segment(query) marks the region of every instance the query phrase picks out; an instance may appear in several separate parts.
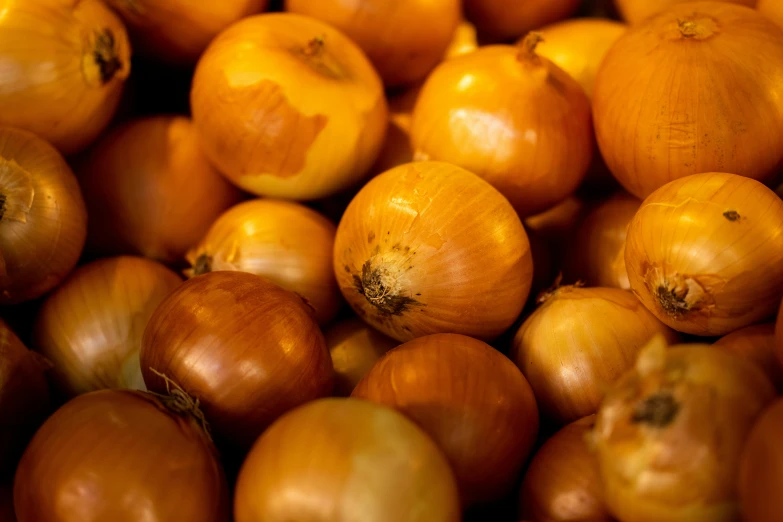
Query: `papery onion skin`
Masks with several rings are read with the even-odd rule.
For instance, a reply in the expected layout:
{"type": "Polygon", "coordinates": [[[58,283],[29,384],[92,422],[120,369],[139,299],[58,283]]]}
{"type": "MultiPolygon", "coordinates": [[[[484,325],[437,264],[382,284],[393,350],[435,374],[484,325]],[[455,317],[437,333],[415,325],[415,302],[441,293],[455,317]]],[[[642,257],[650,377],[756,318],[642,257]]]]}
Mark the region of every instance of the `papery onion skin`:
{"type": "Polygon", "coordinates": [[[145,389],[138,358],[142,336],[149,319],[161,301],[182,283],[182,279],[175,273],[157,262],[143,258],[127,256],[97,260],[75,270],[44,302],[40,310],[34,330],[35,348],[54,364],[52,374],[61,391],[70,396],[105,388],[145,389]]]}
{"type": "Polygon", "coordinates": [[[237,270],[264,276],[273,282],[304,297],[314,307],[318,324],[325,325],[334,318],[340,307],[341,299],[332,268],[332,257],[336,227],[332,222],[315,211],[298,203],[269,199],[256,199],[239,204],[226,211],[214,222],[198,245],[188,252],[187,259],[191,266],[189,275],[198,275],[212,271],[237,270]]]}
{"type": "Polygon", "coordinates": [[[776,0],[758,0],[757,5],[758,11],[783,28],[783,6],[776,0]]]}
{"type": "Polygon", "coordinates": [[[775,95],[783,77],[783,30],[752,9],[728,3],[698,2],[677,5],[628,30],[609,51],[597,75],[593,99],[596,136],[604,159],[617,180],[633,195],[643,199],[669,181],[693,174],[716,171],[734,173],[771,183],[783,158],[783,99],[775,95]],[[754,52],[762,47],[763,53],[754,52]]]}
{"type": "Polygon", "coordinates": [[[301,298],[260,276],[238,271],[219,271],[205,274],[186,281],[163,301],[149,321],[143,337],[140,358],[145,383],[152,392],[165,393],[167,386],[162,374],[179,385],[191,396],[200,401],[201,408],[220,440],[245,449],[279,416],[298,405],[331,394],[333,386],[333,371],[330,356],[322,334],[309,309],[301,298]]]}
{"type": "Polygon", "coordinates": [[[763,412],[753,427],[744,446],[739,473],[739,493],[742,509],[744,522],[777,522],[783,509],[783,497],[779,494],[783,488],[783,450],[780,443],[780,435],[783,431],[783,399],[779,399],[763,412]]]}
{"type": "Polygon", "coordinates": [[[371,520],[375,522],[458,522],[461,516],[456,484],[446,459],[425,433],[402,415],[388,408],[355,399],[322,399],[300,407],[282,417],[259,438],[243,464],[236,488],[234,511],[236,522],[257,522],[263,520],[307,520],[313,522],[325,522],[337,520],[371,520]]]}
{"type": "Polygon", "coordinates": [[[568,17],[576,11],[580,4],[580,0],[529,0],[509,2],[505,0],[463,0],[464,8],[468,19],[475,24],[480,34],[491,41],[504,41],[518,37],[529,31],[534,30],[568,17]]]}
{"type": "Polygon", "coordinates": [[[169,411],[159,399],[148,393],[124,390],[100,390],[72,399],[51,416],[36,434],[24,454],[16,474],[14,495],[16,512],[19,522],[81,522],[92,520],[122,522],[187,520],[191,522],[225,522],[229,521],[230,501],[226,480],[212,443],[195,420],[169,411]]]}
{"type": "Polygon", "coordinates": [[[679,337],[656,318],[629,292],[614,288],[582,288],[574,286],[565,286],[554,290],[520,327],[513,340],[511,357],[526,377],[534,392],[542,415],[562,425],[596,412],[607,388],[634,365],[638,352],[653,335],[660,334],[670,341],[675,342],[679,337]]]}
{"type": "Polygon", "coordinates": [[[533,267],[528,239],[519,218],[505,198],[487,183],[464,169],[443,162],[414,162],[397,167],[378,176],[365,185],[349,205],[338,227],[334,255],[334,271],[343,295],[359,317],[390,337],[402,342],[427,334],[448,332],[468,335],[486,340],[495,338],[508,328],[521,312],[531,286],[533,267]]]}
{"type": "Polygon", "coordinates": [[[213,41],[198,63],[191,92],[191,107],[195,124],[200,133],[205,153],[232,182],[254,194],[288,199],[311,200],[335,194],[363,180],[382,146],[387,119],[387,107],[381,80],[359,47],[339,31],[320,21],[289,13],[275,13],[249,17],[228,28],[213,41]]]}
{"type": "Polygon", "coordinates": [[[761,183],[745,177],[722,173],[703,173],[670,182],[646,199],[629,226],[626,242],[625,259],[631,288],[644,304],[662,321],[678,331],[700,335],[722,335],[765,319],[773,314],[783,294],[783,201],[761,183]]]}
{"type": "Polygon", "coordinates": [[[0,129],[0,304],[14,304],[40,297],[60,283],[75,266],[82,252],[86,237],[87,217],[84,201],[76,178],[68,165],[58,151],[45,141],[26,131],[6,127],[0,129]]]}
{"type": "Polygon", "coordinates": [[[770,323],[750,326],[735,331],[719,339],[713,346],[726,349],[756,363],[766,374],[779,393],[783,393],[783,364],[778,359],[776,355],[775,324],[770,323]]]}
{"type": "Polygon", "coordinates": [[[120,19],[100,0],[65,1],[61,0],[8,0],[3,3],[3,15],[0,19],[0,51],[4,64],[0,77],[0,125],[14,126],[33,132],[51,143],[66,155],[78,152],[92,142],[110,121],[119,102],[124,82],[130,72],[130,47],[125,29],[120,19]]]}
{"type": "MultiPolygon", "coordinates": [[[[615,0],[616,5],[619,12],[623,19],[632,24],[637,24],[644,21],[652,15],[656,14],[671,8],[678,4],[686,3],[694,0],[615,0]]],[[[716,0],[722,2],[728,2],[752,7],[756,6],[757,0],[716,0]]],[[[764,0],[759,0],[760,5],[764,0]]]]}

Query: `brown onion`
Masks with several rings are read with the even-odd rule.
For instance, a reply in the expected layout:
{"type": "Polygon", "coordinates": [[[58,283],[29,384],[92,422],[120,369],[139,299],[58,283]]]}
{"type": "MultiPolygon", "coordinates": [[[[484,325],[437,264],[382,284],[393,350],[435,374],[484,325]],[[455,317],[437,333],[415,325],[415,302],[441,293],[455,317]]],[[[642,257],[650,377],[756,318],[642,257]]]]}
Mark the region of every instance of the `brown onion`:
{"type": "Polygon", "coordinates": [[[757,0],[757,7],[758,11],[780,26],[783,26],[783,5],[777,0],[757,0]]]}
{"type": "Polygon", "coordinates": [[[780,493],[783,488],[783,447],[779,436],[783,433],[783,399],[779,399],[764,411],[753,427],[744,446],[739,473],[739,495],[742,507],[743,521],[748,522],[778,522],[783,511],[783,497],[780,493]]]}
{"type": "Polygon", "coordinates": [[[783,363],[778,360],[776,352],[775,325],[771,323],[749,326],[735,331],[719,339],[713,346],[726,349],[758,364],[761,369],[765,372],[779,393],[783,393],[783,363]]]}
{"type": "MultiPolygon", "coordinates": [[[[622,17],[630,23],[635,24],[642,22],[652,15],[671,8],[677,4],[689,2],[694,0],[614,0],[622,17]]],[[[717,0],[717,1],[734,3],[752,7],[756,5],[757,0],[717,0]]],[[[759,0],[760,3],[765,0],[759,0]]],[[[772,0],[773,2],[778,0],[772,0]]]]}
{"type": "Polygon", "coordinates": [[[515,38],[527,32],[568,17],[579,7],[580,0],[519,0],[515,1],[501,0],[463,0],[467,18],[476,25],[477,29],[485,39],[497,41],[515,38]]]}

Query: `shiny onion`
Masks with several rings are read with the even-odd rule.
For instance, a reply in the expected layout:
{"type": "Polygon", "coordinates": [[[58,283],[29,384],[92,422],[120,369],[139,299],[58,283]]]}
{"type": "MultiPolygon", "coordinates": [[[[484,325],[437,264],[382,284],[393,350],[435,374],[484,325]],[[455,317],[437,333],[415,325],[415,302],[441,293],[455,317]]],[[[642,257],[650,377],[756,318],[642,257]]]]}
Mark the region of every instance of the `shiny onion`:
{"type": "Polygon", "coordinates": [[[471,53],[445,61],[435,69],[424,84],[413,113],[411,140],[416,158],[450,162],[474,172],[488,181],[507,197],[521,216],[529,216],[547,210],[572,194],[583,179],[590,164],[594,145],[589,101],[578,83],[547,59],[540,57],[535,50],[541,36],[531,32],[519,46],[488,46],[471,53]]]}
{"type": "Polygon", "coordinates": [[[700,335],[722,335],[764,319],[773,314],[783,294],[783,201],[759,182],[733,174],[705,173],[676,180],[665,185],[645,200],[629,226],[626,240],[625,261],[631,287],[646,307],[662,321],[678,331],[700,335]]]}
{"type": "Polygon", "coordinates": [[[775,325],[770,323],[750,326],[735,331],[719,339],[713,346],[723,348],[742,356],[749,360],[756,362],[767,375],[779,393],[783,393],[783,363],[778,358],[776,352],[775,325]]]}
{"type": "Polygon", "coordinates": [[[224,29],[233,23],[247,16],[261,12],[267,7],[268,0],[202,0],[195,2],[191,0],[107,0],[108,4],[120,13],[127,25],[131,35],[135,50],[158,59],[170,62],[188,64],[195,62],[213,38],[224,29]]]}
{"type": "Polygon", "coordinates": [[[444,55],[444,59],[448,59],[475,51],[478,47],[477,34],[477,30],[473,24],[466,20],[462,20],[459,24],[444,55]]]}
{"type": "Polygon", "coordinates": [[[86,209],[77,180],[60,153],[45,141],[28,132],[10,128],[0,128],[0,304],[13,304],[39,297],[58,285],[76,265],[85,242],[87,223],[86,209]]]}
{"type": "Polygon", "coordinates": [[[757,5],[758,11],[780,26],[783,26],[783,5],[777,0],[758,0],[757,5]]]}
{"type": "Polygon", "coordinates": [[[149,319],[161,301],[183,282],[178,275],[155,261],[137,257],[117,257],[94,261],[75,270],[44,302],[40,310],[34,330],[35,348],[54,364],[52,374],[60,389],[70,396],[105,388],[145,389],[138,358],[142,335],[149,319]]]}
{"type": "Polygon", "coordinates": [[[287,11],[321,20],[340,30],[353,40],[366,53],[387,86],[410,85],[424,78],[444,56],[460,23],[461,11],[460,0],[407,0],[403,3],[393,0],[285,0],[285,7],[287,11]]]}
{"type": "Polygon", "coordinates": [[[367,402],[353,399],[322,399],[300,407],[282,417],[259,438],[247,457],[240,471],[234,501],[235,522],[298,520],[326,521],[331,520],[389,522],[459,522],[461,515],[456,485],[447,461],[426,434],[402,415],[390,409],[367,402]]]}
{"type": "Polygon", "coordinates": [[[532,388],[543,416],[563,425],[596,412],[607,388],[633,366],[638,352],[653,335],[661,334],[673,342],[677,335],[654,317],[631,293],[615,288],[583,288],[572,286],[565,286],[553,290],[550,295],[542,296],[543,302],[524,322],[514,337],[511,356],[526,377],[532,388]]]}
{"type": "Polygon", "coordinates": [[[599,478],[597,460],[588,446],[588,436],[595,423],[595,416],[591,415],[578,420],[564,427],[547,440],[535,454],[525,474],[520,496],[520,508],[521,520],[529,520],[537,522],[613,522],[604,501],[599,478]]]}
{"type": "Polygon", "coordinates": [[[466,17],[474,24],[481,35],[486,39],[493,41],[503,41],[513,39],[533,30],[566,18],[575,12],[580,4],[580,0],[529,0],[509,2],[508,0],[463,0],[466,17]]]}
{"type": "Polygon", "coordinates": [[[668,348],[663,336],[656,336],[641,351],[634,369],[625,374],[607,393],[599,411],[592,436],[607,504],[614,517],[625,522],[657,522],[692,521],[729,522],[739,519],[736,482],[742,448],[752,425],[765,406],[775,399],[774,388],[758,366],[733,353],[702,344],[679,345],[668,348]]]}
{"type": "Polygon", "coordinates": [[[0,54],[3,58],[3,66],[0,72],[0,125],[9,125],[33,132],[51,143],[66,155],[77,152],[93,141],[110,121],[119,102],[124,82],[130,72],[130,49],[125,28],[119,18],[100,0],[65,1],[61,0],[5,0],[0,18],[0,54]]]}
{"type": "Polygon", "coordinates": [[[192,122],[184,116],[155,116],[131,121],[103,138],[93,149],[77,170],[82,185],[90,219],[88,230],[88,250],[105,255],[130,254],[141,255],[169,263],[180,262],[188,249],[197,243],[220,214],[241,198],[241,193],[210,165],[203,153],[192,122]]]}
{"type": "Polygon", "coordinates": [[[320,21],[289,13],[276,13],[249,17],[228,28],[213,41],[198,63],[191,92],[191,110],[206,154],[227,177],[240,187],[255,194],[290,199],[315,199],[332,195],[362,180],[376,158],[382,144],[387,120],[387,107],[380,78],[358,46],[336,29],[320,21]]]}
{"type": "MultiPolygon", "coordinates": [[[[669,9],[678,4],[690,2],[694,0],[615,0],[616,5],[619,12],[623,19],[632,24],[636,24],[643,21],[653,15],[669,9]]],[[[753,7],[757,4],[757,0],[716,0],[722,2],[728,2],[753,7]]],[[[765,0],[759,0],[760,5],[765,0]]],[[[772,0],[773,3],[778,0],[772,0]]]]}
{"type": "Polygon", "coordinates": [[[467,505],[499,498],[510,489],[529,454],[538,433],[539,421],[536,400],[528,382],[511,361],[492,347],[476,339],[456,334],[434,334],[412,340],[390,351],[374,365],[353,391],[352,397],[368,400],[396,409],[420,426],[440,447],[454,470],[463,503],[467,505]]]}
{"type": "Polygon", "coordinates": [[[783,431],[783,399],[779,399],[765,410],[753,427],[745,444],[741,459],[739,475],[739,492],[744,522],[778,522],[783,511],[783,497],[780,493],[783,488],[783,446],[781,446],[780,436],[783,431]]]}
{"type": "Polygon", "coordinates": [[[518,216],[505,198],[487,183],[464,169],[442,162],[416,162],[399,166],[376,177],[363,187],[349,205],[338,227],[334,253],[334,271],[343,296],[361,318],[380,331],[400,342],[433,333],[459,333],[487,340],[497,337],[511,325],[521,312],[531,287],[533,268],[528,239],[518,216]]]}
{"type": "Polygon", "coordinates": [[[730,172],[771,183],[783,158],[783,99],[776,94],[783,79],[783,30],[752,9],[728,3],[698,2],[677,5],[628,30],[609,51],[598,72],[593,98],[593,110],[597,140],[604,159],[617,180],[633,195],[644,198],[669,181],[693,174],[715,171],[730,172]]]}
{"type": "Polygon", "coordinates": [[[230,512],[230,500],[226,480],[215,450],[201,424],[187,412],[181,412],[180,403],[170,397],[161,398],[145,392],[122,390],[100,390],[76,397],[56,411],[38,431],[23,455],[15,479],[14,500],[18,522],[80,522],[89,521],[136,522],[157,522],[179,520],[193,522],[228,522],[230,512]]]}
{"type": "Polygon", "coordinates": [[[387,352],[399,344],[394,340],[382,334],[357,318],[351,318],[339,322],[324,331],[327,346],[330,352],[335,374],[335,395],[346,397],[350,395],[356,385],[381,357],[387,352]]]}
{"type": "Polygon", "coordinates": [[[191,267],[186,273],[191,276],[199,275],[213,271],[236,270],[261,275],[288,290],[295,292],[308,301],[315,310],[317,321],[322,325],[331,321],[339,310],[341,299],[332,268],[332,259],[336,227],[332,222],[315,211],[298,203],[269,199],[256,199],[239,204],[226,211],[214,222],[199,244],[188,252],[187,259],[191,267]]]}
{"type": "Polygon", "coordinates": [[[201,408],[221,442],[228,442],[245,449],[279,416],[298,405],[331,394],[333,385],[333,371],[330,357],[323,336],[304,301],[294,293],[283,289],[261,276],[235,271],[220,271],[202,275],[185,282],[164,300],[152,316],[144,333],[140,355],[142,371],[147,388],[158,393],[166,392],[169,379],[177,384],[189,395],[200,402],[201,408]]]}

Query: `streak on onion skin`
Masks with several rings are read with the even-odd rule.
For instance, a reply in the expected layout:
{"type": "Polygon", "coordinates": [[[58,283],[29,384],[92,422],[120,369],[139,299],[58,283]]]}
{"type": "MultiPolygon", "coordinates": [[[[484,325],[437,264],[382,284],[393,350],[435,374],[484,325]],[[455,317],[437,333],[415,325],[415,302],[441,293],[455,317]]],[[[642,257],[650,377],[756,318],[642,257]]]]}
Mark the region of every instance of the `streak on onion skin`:
{"type": "Polygon", "coordinates": [[[739,329],[719,339],[713,346],[729,350],[754,362],[765,372],[779,393],[783,393],[783,364],[778,359],[776,353],[775,324],[770,323],[766,324],[754,325],[739,329]]]}
{"type": "Polygon", "coordinates": [[[779,399],[765,410],[753,427],[744,448],[739,475],[739,493],[745,522],[779,522],[783,508],[783,447],[781,443],[781,433],[783,433],[783,399],[779,399]]]}

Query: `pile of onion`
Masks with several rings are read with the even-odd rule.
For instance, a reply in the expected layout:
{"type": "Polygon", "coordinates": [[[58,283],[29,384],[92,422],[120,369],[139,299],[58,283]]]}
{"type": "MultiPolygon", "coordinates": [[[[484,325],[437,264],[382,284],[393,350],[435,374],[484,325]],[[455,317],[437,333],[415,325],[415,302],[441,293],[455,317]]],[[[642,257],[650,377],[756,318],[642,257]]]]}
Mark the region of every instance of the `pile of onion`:
{"type": "Polygon", "coordinates": [[[780,493],[783,489],[783,450],[780,443],[780,436],[783,431],[783,399],[779,399],[768,408],[763,413],[753,427],[744,446],[739,473],[739,492],[744,522],[777,522],[783,512],[783,497],[780,493]]]}
{"type": "Polygon", "coordinates": [[[713,346],[723,348],[742,356],[751,361],[755,362],[766,374],[779,393],[783,393],[783,361],[777,358],[777,353],[774,324],[769,323],[749,326],[735,331],[719,339],[713,346]]]}
{"type": "Polygon", "coordinates": [[[341,32],[321,21],[289,13],[275,13],[249,17],[233,25],[216,37],[198,62],[191,93],[191,109],[204,151],[221,172],[243,189],[259,195],[296,199],[316,199],[337,193],[360,181],[374,162],[382,144],[387,121],[387,108],[381,80],[360,48],[341,32]]]}
{"type": "Polygon", "coordinates": [[[757,8],[759,12],[766,16],[774,22],[783,27],[783,5],[777,0],[757,0],[757,8]]]}
{"type": "MultiPolygon", "coordinates": [[[[632,24],[636,24],[644,21],[652,15],[656,14],[671,8],[677,4],[691,2],[694,0],[614,0],[618,10],[623,19],[632,24]]],[[[728,2],[753,7],[757,4],[757,0],[715,0],[722,2],[728,2]]],[[[776,0],[771,0],[770,4],[778,1],[776,0]]],[[[766,0],[759,0],[760,4],[766,0]]]]}
{"type": "Polygon", "coordinates": [[[527,32],[568,17],[576,11],[580,4],[580,0],[529,0],[509,2],[508,0],[463,0],[466,16],[476,27],[483,38],[492,41],[506,41],[520,36],[527,32]]]}
{"type": "Polygon", "coordinates": [[[723,335],[771,316],[778,306],[783,295],[783,201],[767,187],[752,179],[732,174],[704,173],[672,181],[659,189],[645,200],[629,226],[626,241],[625,259],[631,288],[640,299],[659,319],[678,331],[700,335],[723,335]]]}

